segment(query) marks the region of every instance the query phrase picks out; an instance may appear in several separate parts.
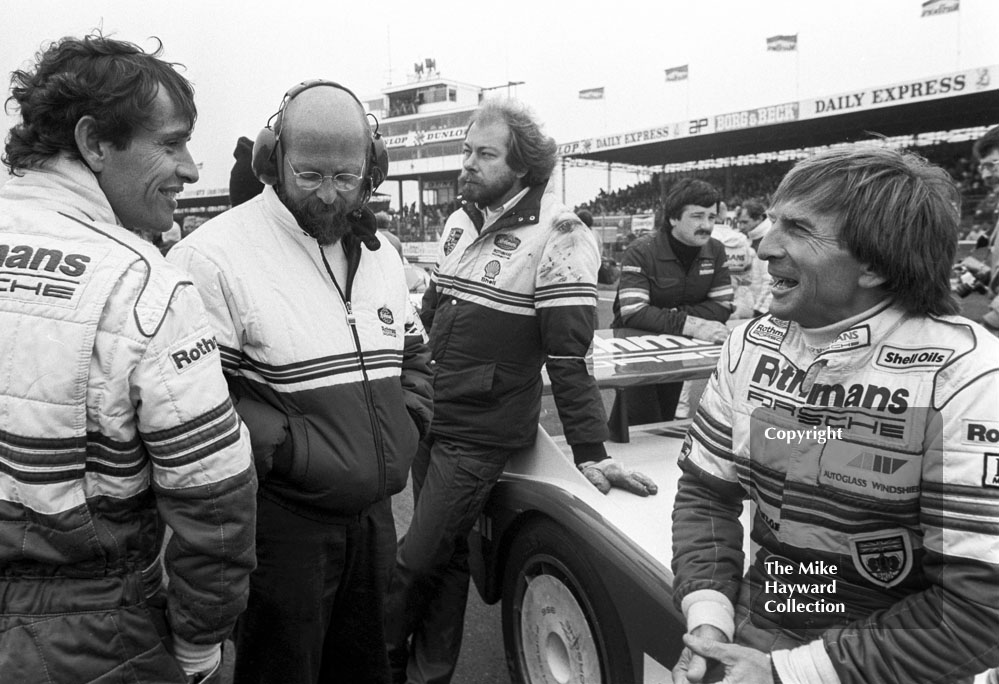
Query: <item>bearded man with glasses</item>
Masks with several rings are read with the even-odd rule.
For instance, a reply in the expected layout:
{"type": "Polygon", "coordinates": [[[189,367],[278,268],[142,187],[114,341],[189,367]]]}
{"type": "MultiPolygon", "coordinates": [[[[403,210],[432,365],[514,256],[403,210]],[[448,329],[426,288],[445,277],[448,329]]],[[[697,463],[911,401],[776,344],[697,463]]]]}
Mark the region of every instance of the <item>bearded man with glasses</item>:
{"type": "Polygon", "coordinates": [[[328,80],[299,84],[286,94],[272,124],[258,135],[252,161],[255,174],[266,186],[261,194],[205,224],[173,249],[169,259],[189,272],[200,289],[216,328],[223,365],[238,412],[249,427],[259,482],[258,568],[251,576],[249,606],[237,625],[235,681],[304,684],[322,681],[385,682],[389,679],[382,614],[396,543],[390,496],[403,488],[420,438],[428,432],[432,412],[429,360],[424,332],[409,298],[401,260],[391,247],[381,250],[374,216],[365,203],[387,170],[387,159],[352,92],[328,80]]]}

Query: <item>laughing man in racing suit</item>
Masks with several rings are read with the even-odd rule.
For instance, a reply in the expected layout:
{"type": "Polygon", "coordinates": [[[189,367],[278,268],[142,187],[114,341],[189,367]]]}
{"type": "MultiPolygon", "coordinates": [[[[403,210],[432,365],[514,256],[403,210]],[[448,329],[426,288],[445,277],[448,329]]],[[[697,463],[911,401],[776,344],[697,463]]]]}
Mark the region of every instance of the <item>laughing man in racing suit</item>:
{"type": "Polygon", "coordinates": [[[773,226],[758,249],[773,278],[770,314],[736,329],[726,344],[681,453],[681,476],[673,514],[674,590],[689,630],[673,682],[702,682],[707,662],[721,663],[730,681],[824,684],[874,682],[964,682],[999,662],[999,410],[999,341],[978,325],[957,315],[948,282],[957,236],[956,192],[945,172],[912,155],[862,146],[823,153],[800,163],[784,178],[773,199],[773,226]],[[745,578],[741,513],[745,499],[751,500],[753,556],[745,578]]]}
{"type": "Polygon", "coordinates": [[[129,43],[94,36],[65,38],[41,53],[33,71],[14,71],[11,100],[19,106],[22,121],[11,130],[3,159],[15,175],[0,192],[0,681],[20,684],[90,682],[157,683],[219,680],[221,645],[245,604],[254,557],[253,532],[256,487],[248,434],[233,409],[221,371],[220,352],[201,300],[189,278],[164,262],[157,249],[126,229],[163,232],[171,227],[177,192],[199,176],[187,146],[196,115],[191,86],[171,65],[129,43]],[[162,564],[158,558],[167,524],[173,530],[162,564]],[[171,580],[164,589],[162,566],[171,580]]]}

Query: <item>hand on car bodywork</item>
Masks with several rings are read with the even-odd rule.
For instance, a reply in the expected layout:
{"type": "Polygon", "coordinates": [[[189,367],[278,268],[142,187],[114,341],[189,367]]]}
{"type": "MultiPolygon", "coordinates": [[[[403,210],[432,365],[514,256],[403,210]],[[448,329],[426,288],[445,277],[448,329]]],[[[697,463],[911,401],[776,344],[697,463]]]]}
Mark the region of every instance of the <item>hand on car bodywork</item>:
{"type": "Polygon", "coordinates": [[[723,323],[694,316],[688,315],[684,324],[682,331],[682,335],[689,337],[714,343],[721,343],[725,342],[730,332],[727,326],[723,323]]]}
{"type": "Polygon", "coordinates": [[[606,494],[614,487],[623,489],[639,496],[653,495],[657,493],[658,487],[651,478],[639,472],[629,470],[623,467],[612,458],[608,458],[597,462],[582,465],[580,469],[589,482],[595,486],[600,492],[606,494]]]}

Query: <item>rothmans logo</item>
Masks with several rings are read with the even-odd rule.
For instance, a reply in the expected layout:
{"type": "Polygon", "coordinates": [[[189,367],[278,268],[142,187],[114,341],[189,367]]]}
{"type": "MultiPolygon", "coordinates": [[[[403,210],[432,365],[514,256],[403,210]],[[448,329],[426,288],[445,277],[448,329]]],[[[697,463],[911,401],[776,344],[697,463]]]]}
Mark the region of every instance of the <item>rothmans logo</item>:
{"type": "Polygon", "coordinates": [[[72,253],[66,254],[60,250],[35,247],[28,245],[14,245],[0,244],[0,267],[8,269],[20,269],[34,271],[43,271],[51,273],[57,273],[70,277],[77,277],[83,275],[86,270],[86,266],[91,260],[90,256],[72,253]]]}
{"type": "Polygon", "coordinates": [[[783,321],[778,322],[771,319],[762,321],[752,326],[749,332],[749,337],[757,341],[764,342],[780,343],[783,339],[787,330],[787,323],[783,321]]]}
{"type": "Polygon", "coordinates": [[[210,338],[203,338],[195,343],[191,347],[178,350],[170,353],[170,357],[175,367],[178,372],[183,372],[187,370],[196,362],[206,357],[210,354],[218,349],[217,338],[213,336],[210,338]]]}

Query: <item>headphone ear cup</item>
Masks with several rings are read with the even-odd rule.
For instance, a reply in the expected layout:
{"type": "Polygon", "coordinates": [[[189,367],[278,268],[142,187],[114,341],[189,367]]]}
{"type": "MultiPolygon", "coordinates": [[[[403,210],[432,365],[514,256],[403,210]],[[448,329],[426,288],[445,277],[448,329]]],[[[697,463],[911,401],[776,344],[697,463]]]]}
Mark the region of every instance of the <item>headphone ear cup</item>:
{"type": "Polygon", "coordinates": [[[278,185],[278,171],[275,151],[276,143],[276,134],[271,128],[263,128],[258,134],[253,146],[251,161],[251,166],[254,173],[261,182],[268,185],[278,185]]]}
{"type": "Polygon", "coordinates": [[[369,176],[370,188],[372,192],[379,187],[388,175],[389,165],[389,157],[387,149],[383,141],[379,135],[373,138],[371,146],[371,169],[369,176]]]}

